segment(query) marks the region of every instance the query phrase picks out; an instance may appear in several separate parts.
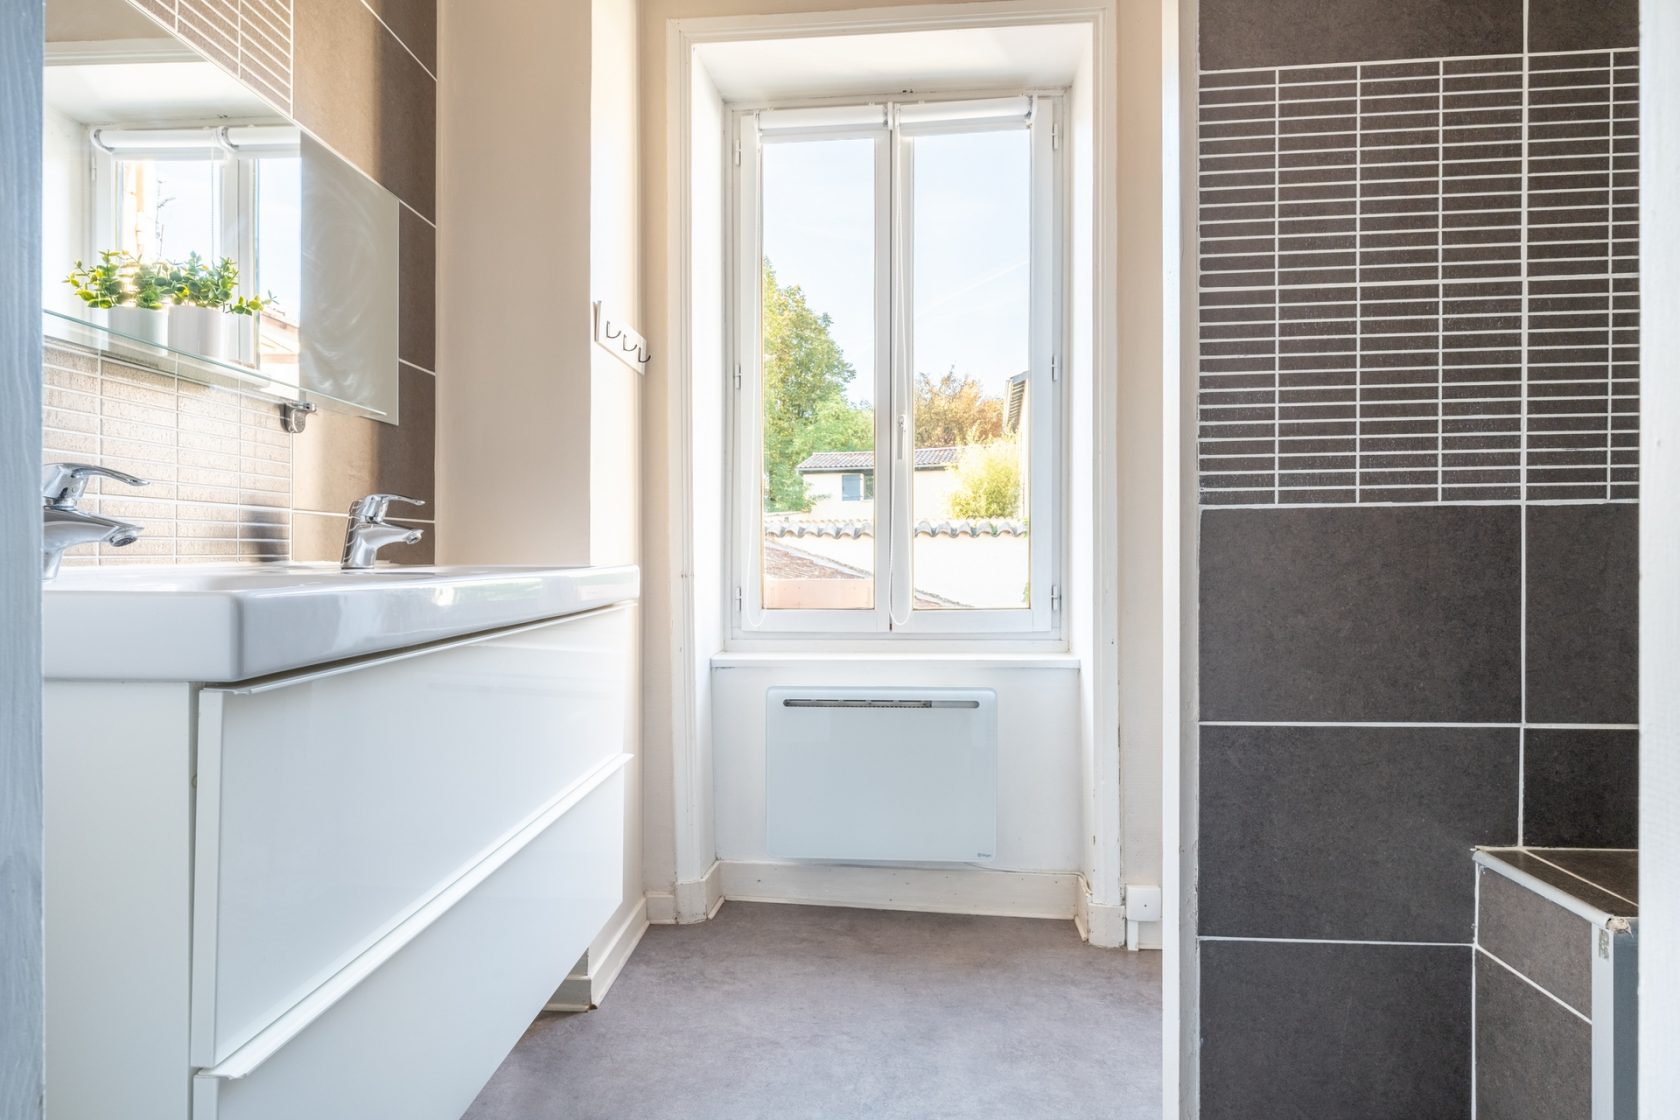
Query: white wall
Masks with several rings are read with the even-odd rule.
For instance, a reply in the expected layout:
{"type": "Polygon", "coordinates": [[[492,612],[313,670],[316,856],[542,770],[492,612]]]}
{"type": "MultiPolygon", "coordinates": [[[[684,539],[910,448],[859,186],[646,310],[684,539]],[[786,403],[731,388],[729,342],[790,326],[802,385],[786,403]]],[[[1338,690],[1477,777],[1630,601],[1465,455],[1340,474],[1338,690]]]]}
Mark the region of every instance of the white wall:
{"type": "Polygon", "coordinates": [[[1641,752],[1640,848],[1641,854],[1639,1113],[1644,1120],[1666,1120],[1680,1114],[1680,1066],[1671,1059],[1680,1049],[1680,702],[1672,683],[1680,672],[1680,524],[1670,499],[1680,488],[1680,319],[1669,311],[1680,299],[1680,210],[1672,187],[1680,178],[1680,74],[1653,62],[1680,48],[1680,7],[1667,0],[1642,0],[1641,50],[1648,63],[1641,70],[1641,177],[1647,188],[1641,195],[1642,303],[1653,312],[1643,318],[1642,373],[1643,442],[1640,471],[1645,492],[1665,500],[1644,502],[1641,512],[1640,696],[1641,752]]]}
{"type": "Polygon", "coordinates": [[[897,658],[873,664],[802,659],[792,663],[714,668],[714,716],[713,743],[717,852],[721,860],[755,862],[775,860],[765,841],[765,690],[771,687],[808,685],[990,688],[998,691],[999,775],[998,840],[995,859],[986,866],[1002,870],[1073,872],[1079,869],[1082,795],[1078,668],[998,668],[966,661],[925,658],[897,658]]]}
{"type": "Polygon", "coordinates": [[[40,597],[41,317],[41,173],[43,6],[38,2],[0,5],[0,200],[0,323],[0,1115],[12,1120],[39,1120],[43,1112],[43,1033],[40,597]]]}
{"type": "MultiPolygon", "coordinates": [[[[590,145],[590,287],[593,297],[604,302],[614,317],[640,327],[639,195],[640,181],[635,125],[638,111],[637,0],[592,0],[590,145]]],[[[595,344],[590,346],[590,414],[589,559],[594,564],[635,563],[640,556],[640,401],[642,376],[595,344]]],[[[592,960],[601,960],[611,951],[610,941],[642,906],[642,795],[639,761],[625,785],[624,901],[590,948],[592,960]]],[[[626,720],[627,750],[639,755],[641,706],[639,607],[631,660],[633,668],[626,720]]]]}

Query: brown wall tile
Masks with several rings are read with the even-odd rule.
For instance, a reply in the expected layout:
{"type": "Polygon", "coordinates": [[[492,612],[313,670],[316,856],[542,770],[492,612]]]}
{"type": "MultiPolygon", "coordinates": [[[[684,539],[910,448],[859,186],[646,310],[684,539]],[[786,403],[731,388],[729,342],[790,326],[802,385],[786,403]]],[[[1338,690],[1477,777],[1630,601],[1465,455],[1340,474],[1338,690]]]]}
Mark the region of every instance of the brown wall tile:
{"type": "Polygon", "coordinates": [[[400,410],[402,423],[396,426],[361,418],[329,413],[315,415],[295,445],[293,508],[300,511],[342,514],[356,498],[375,492],[397,493],[425,500],[429,511],[434,494],[434,380],[432,375],[405,366],[401,367],[400,410]]]}
{"type": "Polygon", "coordinates": [[[427,218],[435,218],[436,83],[432,77],[363,4],[341,0],[299,0],[295,9],[294,112],[299,122],[427,218]]]}
{"type": "Polygon", "coordinates": [[[419,60],[424,66],[435,74],[437,69],[436,0],[366,0],[390,30],[419,60]]]}
{"type": "Polygon", "coordinates": [[[435,370],[436,360],[435,272],[436,228],[404,207],[400,212],[399,237],[400,250],[399,281],[401,285],[399,313],[399,358],[428,370],[435,370]]]}

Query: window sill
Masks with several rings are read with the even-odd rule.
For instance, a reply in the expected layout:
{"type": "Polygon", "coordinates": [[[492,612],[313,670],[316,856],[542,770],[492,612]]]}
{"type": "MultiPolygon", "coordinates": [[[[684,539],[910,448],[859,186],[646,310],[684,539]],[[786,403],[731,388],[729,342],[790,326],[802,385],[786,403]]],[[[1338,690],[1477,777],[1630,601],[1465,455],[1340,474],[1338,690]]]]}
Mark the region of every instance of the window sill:
{"type": "Polygon", "coordinates": [[[919,665],[953,665],[989,669],[1024,669],[1078,670],[1083,660],[1077,655],[1063,651],[1051,652],[987,652],[930,650],[909,652],[840,650],[836,651],[814,651],[807,648],[798,650],[737,650],[718,653],[709,658],[712,669],[760,668],[784,665],[824,665],[858,666],[872,664],[912,663],[919,665]]]}

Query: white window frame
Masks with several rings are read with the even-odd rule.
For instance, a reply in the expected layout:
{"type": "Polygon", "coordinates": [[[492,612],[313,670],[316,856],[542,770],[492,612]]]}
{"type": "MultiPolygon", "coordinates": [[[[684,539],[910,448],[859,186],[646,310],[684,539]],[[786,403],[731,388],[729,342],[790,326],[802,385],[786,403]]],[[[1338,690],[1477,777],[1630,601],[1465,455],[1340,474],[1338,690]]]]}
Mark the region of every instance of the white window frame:
{"type": "MultiPolygon", "coordinates": [[[[258,219],[258,186],[257,161],[275,153],[275,148],[256,143],[248,153],[230,147],[225,138],[234,130],[258,134],[296,131],[289,127],[213,125],[157,130],[158,135],[177,138],[173,144],[150,151],[140,146],[127,151],[113,149],[100,141],[101,128],[89,128],[89,141],[94,151],[88,229],[90,240],[83,259],[95,259],[100,249],[120,246],[121,185],[118,164],[142,159],[191,160],[219,157],[212,204],[215,210],[212,232],[211,262],[229,256],[242,263],[236,294],[247,299],[261,296],[255,269],[242,266],[257,259],[258,219]],[[181,140],[181,135],[201,132],[202,140],[181,140]]],[[[254,368],[258,363],[255,319],[237,317],[238,361],[254,368]]],[[[132,137],[152,130],[133,130],[126,133],[132,137]]]]}
{"type": "Polygon", "coordinates": [[[1061,596],[1066,476],[1062,368],[1066,334],[1064,258],[1066,155],[1059,142],[1060,92],[868,101],[807,107],[739,108],[732,112],[730,340],[735,393],[730,413],[732,632],[735,641],[762,638],[1062,640],[1061,596]],[[1008,609],[914,609],[910,567],[913,552],[911,415],[914,378],[912,342],[913,140],[919,135],[1026,128],[1032,152],[1028,409],[1030,545],[1030,606],[1008,609]],[[870,610],[765,610],[762,601],[762,551],[761,154],[764,143],[817,139],[872,139],[875,144],[875,518],[875,604],[870,610]]]}

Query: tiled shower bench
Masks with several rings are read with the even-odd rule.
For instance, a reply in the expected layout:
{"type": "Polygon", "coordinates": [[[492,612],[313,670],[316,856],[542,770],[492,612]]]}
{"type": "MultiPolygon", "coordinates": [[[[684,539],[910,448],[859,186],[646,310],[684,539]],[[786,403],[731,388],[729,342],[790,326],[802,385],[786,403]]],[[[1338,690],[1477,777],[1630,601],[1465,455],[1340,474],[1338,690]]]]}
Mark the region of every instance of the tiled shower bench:
{"type": "Polygon", "coordinates": [[[1637,851],[1616,849],[1484,848],[1473,853],[1477,868],[1474,1069],[1477,1120],[1633,1120],[1636,1114],[1637,851]]]}

